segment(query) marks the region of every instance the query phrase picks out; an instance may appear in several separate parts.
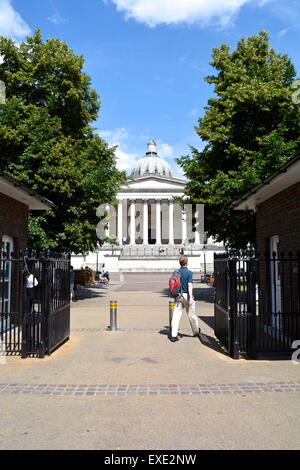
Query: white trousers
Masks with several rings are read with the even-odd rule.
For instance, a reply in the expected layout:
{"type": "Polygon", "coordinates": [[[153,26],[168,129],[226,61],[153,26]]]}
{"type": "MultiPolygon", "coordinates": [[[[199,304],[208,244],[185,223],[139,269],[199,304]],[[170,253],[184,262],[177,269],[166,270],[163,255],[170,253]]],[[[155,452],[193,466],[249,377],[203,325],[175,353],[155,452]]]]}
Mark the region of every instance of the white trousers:
{"type": "Polygon", "coordinates": [[[176,337],[178,333],[179,323],[184,309],[186,310],[194,336],[199,333],[198,319],[195,313],[195,302],[193,299],[192,306],[189,305],[188,294],[183,293],[183,298],[176,301],[173,313],[171,328],[171,336],[176,337]]]}

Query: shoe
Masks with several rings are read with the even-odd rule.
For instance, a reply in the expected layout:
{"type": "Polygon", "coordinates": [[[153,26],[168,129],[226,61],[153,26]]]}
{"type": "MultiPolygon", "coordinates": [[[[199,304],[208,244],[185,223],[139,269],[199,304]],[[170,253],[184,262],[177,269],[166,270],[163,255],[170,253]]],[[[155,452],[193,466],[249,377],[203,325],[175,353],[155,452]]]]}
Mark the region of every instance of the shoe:
{"type": "Polygon", "coordinates": [[[200,338],[201,333],[201,329],[199,327],[198,333],[197,333],[193,336],[196,337],[200,338]]]}
{"type": "Polygon", "coordinates": [[[176,342],[179,341],[178,337],[170,337],[170,341],[172,342],[176,342]]]}

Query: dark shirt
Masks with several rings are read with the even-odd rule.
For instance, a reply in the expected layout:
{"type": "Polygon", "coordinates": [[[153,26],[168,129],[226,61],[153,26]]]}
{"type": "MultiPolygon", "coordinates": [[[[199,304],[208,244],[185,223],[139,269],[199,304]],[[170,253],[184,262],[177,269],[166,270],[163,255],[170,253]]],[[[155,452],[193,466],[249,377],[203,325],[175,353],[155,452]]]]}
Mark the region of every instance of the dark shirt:
{"type": "Polygon", "coordinates": [[[70,271],[70,284],[74,284],[75,280],[75,273],[74,271],[70,271]]]}
{"type": "Polygon", "coordinates": [[[193,273],[185,267],[181,267],[179,270],[181,280],[182,288],[182,292],[184,293],[188,293],[188,283],[193,283],[193,273]]]}

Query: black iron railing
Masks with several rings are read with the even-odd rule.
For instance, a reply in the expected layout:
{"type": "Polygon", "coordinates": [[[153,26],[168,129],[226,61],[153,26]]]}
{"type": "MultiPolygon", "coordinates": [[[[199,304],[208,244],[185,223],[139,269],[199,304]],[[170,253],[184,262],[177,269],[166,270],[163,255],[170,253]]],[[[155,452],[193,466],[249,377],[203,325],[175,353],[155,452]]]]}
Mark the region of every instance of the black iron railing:
{"type": "Polygon", "coordinates": [[[69,338],[70,334],[70,259],[69,255],[60,255],[42,251],[39,255],[34,251],[27,250],[18,254],[1,252],[0,257],[0,329],[1,353],[10,354],[20,353],[24,358],[30,355],[38,355],[43,358],[45,354],[51,354],[52,351],[69,338]]]}
{"type": "Polygon", "coordinates": [[[228,349],[231,355],[236,358],[242,353],[248,354],[252,357],[265,354],[291,353],[294,341],[300,340],[300,254],[284,253],[260,256],[247,252],[233,252],[224,254],[215,254],[215,334],[228,349]]]}

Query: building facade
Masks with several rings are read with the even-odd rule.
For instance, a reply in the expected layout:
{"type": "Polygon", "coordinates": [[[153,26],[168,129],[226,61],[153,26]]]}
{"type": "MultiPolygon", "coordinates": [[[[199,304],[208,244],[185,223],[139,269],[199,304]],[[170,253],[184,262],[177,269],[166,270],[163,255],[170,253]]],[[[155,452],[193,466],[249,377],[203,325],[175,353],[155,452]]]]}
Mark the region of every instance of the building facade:
{"type": "Polygon", "coordinates": [[[177,267],[179,254],[183,252],[189,255],[189,265],[192,270],[212,272],[213,268],[213,252],[222,249],[222,245],[216,245],[212,239],[206,240],[204,226],[204,209],[202,205],[195,206],[187,203],[183,206],[177,201],[183,199],[186,185],[186,180],[174,178],[169,164],[158,155],[156,143],[151,139],[148,145],[146,154],[135,165],[127,184],[122,186],[117,195],[118,205],[106,207],[106,213],[109,213],[108,224],[103,237],[112,240],[111,244],[106,243],[95,253],[72,257],[72,262],[75,268],[87,265],[96,270],[104,264],[106,269],[112,272],[125,271],[168,271],[177,267]]]}
{"type": "Polygon", "coordinates": [[[28,223],[28,217],[29,211],[40,211],[53,209],[55,205],[35,192],[0,172],[0,238],[2,245],[2,250],[9,252],[23,250],[27,247],[28,223]]]}
{"type": "Polygon", "coordinates": [[[300,156],[296,156],[271,175],[270,177],[255,187],[238,201],[232,205],[235,210],[250,210],[255,212],[256,216],[256,228],[257,250],[262,256],[266,255],[271,256],[275,253],[277,257],[282,252],[287,253],[291,252],[296,253],[300,248],[300,156]]]}
{"type": "Polygon", "coordinates": [[[12,311],[17,311],[18,307],[20,287],[20,276],[16,269],[12,269],[11,254],[13,251],[18,258],[19,249],[24,251],[27,246],[28,226],[28,215],[31,210],[40,211],[53,209],[55,205],[28,188],[20,184],[16,181],[0,172],[0,239],[1,243],[0,260],[0,334],[3,328],[5,317],[2,315],[12,311]]]}

